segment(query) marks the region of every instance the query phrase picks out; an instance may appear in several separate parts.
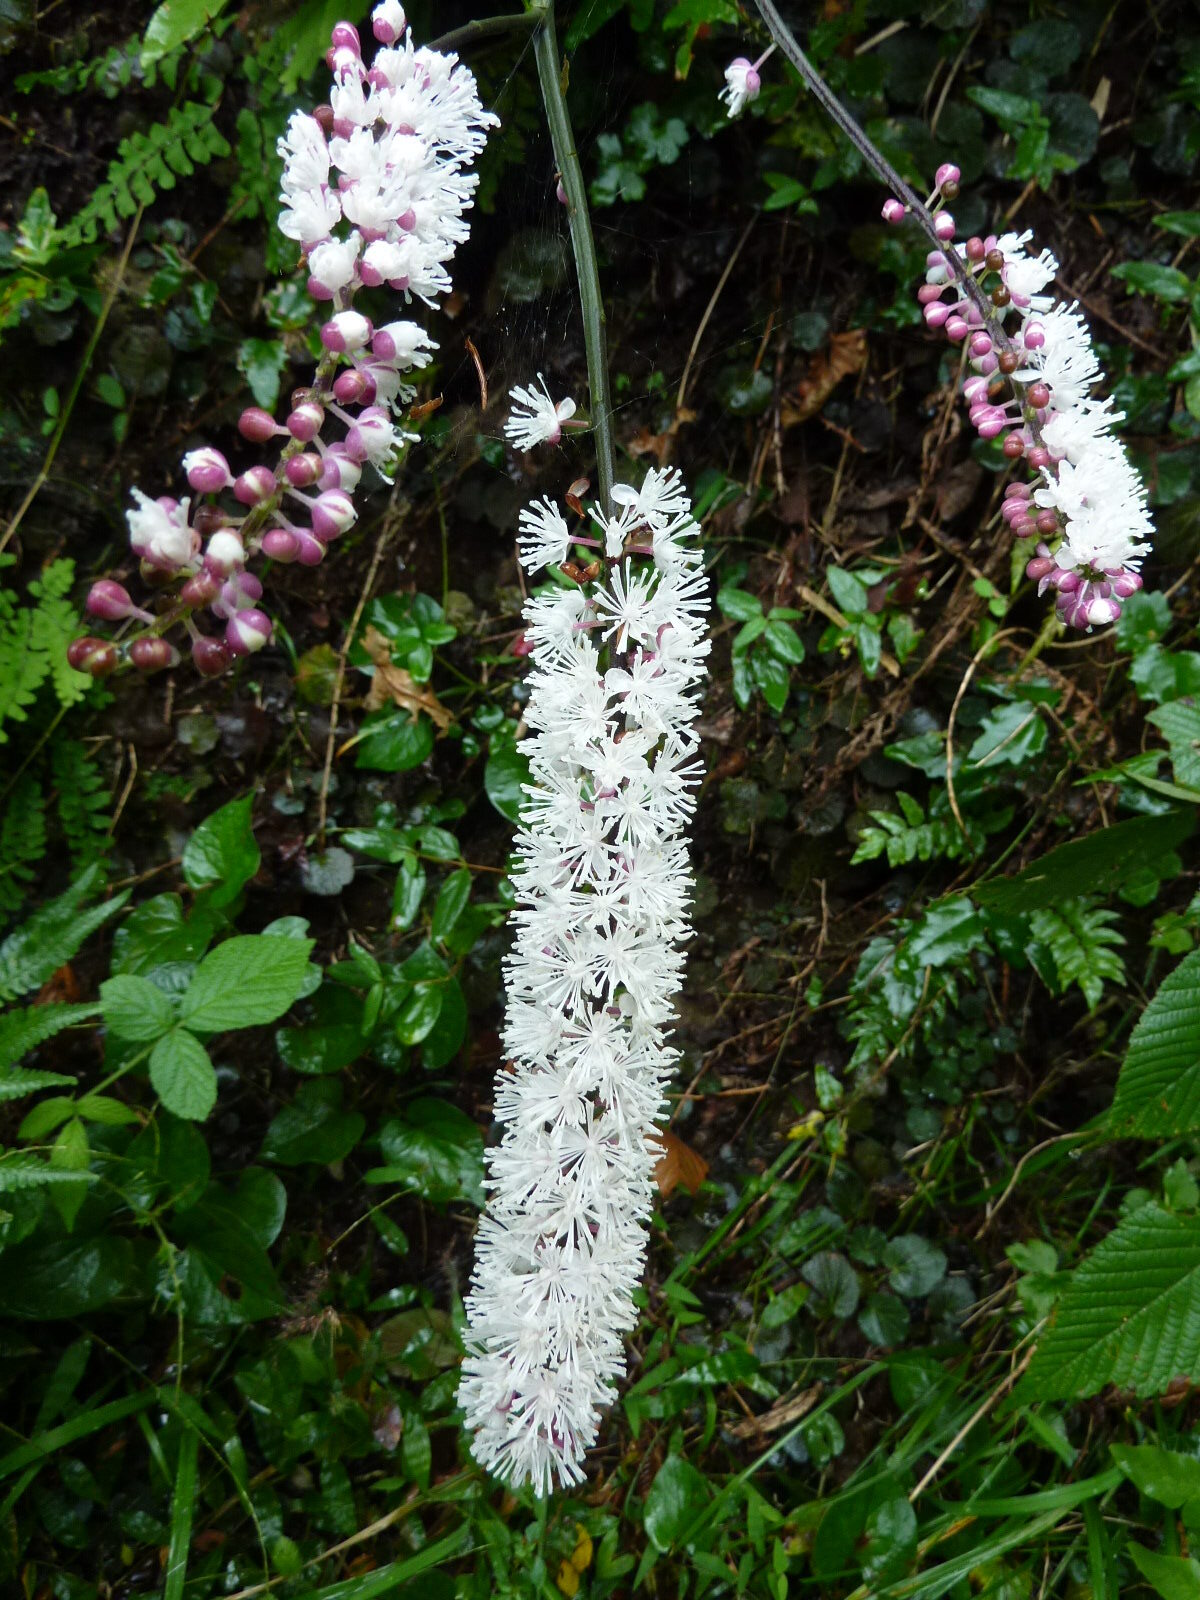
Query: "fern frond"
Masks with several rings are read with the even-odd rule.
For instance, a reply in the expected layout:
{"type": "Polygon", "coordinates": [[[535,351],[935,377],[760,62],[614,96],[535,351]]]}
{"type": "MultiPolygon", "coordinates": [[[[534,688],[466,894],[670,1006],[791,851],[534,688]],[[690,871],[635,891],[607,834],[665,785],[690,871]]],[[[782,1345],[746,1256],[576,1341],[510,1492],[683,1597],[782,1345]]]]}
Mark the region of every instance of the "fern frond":
{"type": "Polygon", "coordinates": [[[15,1067],[7,1070],[0,1070],[0,1102],[9,1102],[50,1087],[74,1085],[75,1080],[66,1075],[42,1070],[15,1067]]]}
{"type": "MultiPolygon", "coordinates": [[[[13,1097],[4,1087],[14,1080],[4,1069],[11,1068],[33,1050],[68,1027],[98,1015],[101,1009],[99,1004],[55,1004],[29,1006],[0,1014],[0,1099],[13,1097]]],[[[53,1073],[42,1073],[47,1080],[46,1086],[72,1080],[53,1073]]]]}
{"type": "Polygon", "coordinates": [[[97,1174],[70,1170],[53,1168],[33,1155],[7,1155],[0,1160],[0,1192],[28,1189],[66,1182],[94,1181],[97,1174]]]}
{"type": "Polygon", "coordinates": [[[130,894],[127,890],[98,905],[82,910],[85,901],[99,884],[100,870],[93,866],[77,879],[65,893],[40,908],[0,944],[0,1001],[6,1002],[39,988],[56,970],[73,957],[89,936],[120,910],[130,894]]]}
{"type": "Polygon", "coordinates": [[[1150,1203],[1127,1215],[1076,1270],[1058,1306],[1055,1323],[1040,1341],[1022,1387],[1030,1397],[1064,1399],[1093,1395],[1110,1382],[1144,1396],[1163,1392],[1174,1378],[1200,1379],[1200,1219],[1171,1214],[1150,1203]]]}
{"type": "Polygon", "coordinates": [[[105,854],[108,841],[107,832],[110,798],[108,788],[98,765],[78,741],[61,739],[52,750],[51,763],[58,815],[70,854],[72,872],[76,874],[105,854]]]}
{"type": "Polygon", "coordinates": [[[16,780],[0,821],[0,916],[8,917],[23,901],[29,884],[35,879],[38,865],[46,852],[45,797],[38,778],[28,771],[16,780]]]}
{"type": "Polygon", "coordinates": [[[1098,1005],[1106,980],[1120,984],[1125,981],[1125,963],[1114,947],[1124,944],[1124,938],[1113,924],[1120,919],[1115,911],[1097,906],[1092,900],[1082,898],[1061,903],[1058,907],[1037,909],[1031,915],[1031,929],[1035,938],[1048,948],[1053,959],[1060,989],[1064,991],[1074,983],[1080,988],[1091,1009],[1098,1005]]]}
{"type": "Polygon", "coordinates": [[[83,208],[60,231],[64,248],[94,242],[100,232],[117,229],[120,219],[132,216],[140,205],[152,204],[157,190],[172,190],[178,176],[192,176],[196,166],[230,154],[230,146],[212,122],[218,104],[190,100],[170,110],[166,121],[132,134],[121,141],[116,158],[110,163],[106,177],[83,208]]]}

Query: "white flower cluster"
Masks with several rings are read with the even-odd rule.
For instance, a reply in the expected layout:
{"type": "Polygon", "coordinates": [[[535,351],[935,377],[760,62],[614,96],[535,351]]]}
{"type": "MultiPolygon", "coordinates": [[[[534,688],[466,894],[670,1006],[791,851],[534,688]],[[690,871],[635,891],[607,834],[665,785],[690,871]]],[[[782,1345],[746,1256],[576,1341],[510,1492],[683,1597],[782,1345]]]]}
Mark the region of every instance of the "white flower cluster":
{"type": "MultiPolygon", "coordinates": [[[[1116,620],[1123,600],[1142,586],[1139,569],[1154,532],[1142,481],[1112,429],[1124,415],[1092,395],[1104,376],[1086,322],[1075,304],[1056,303],[1045,291],[1058,271],[1058,262],[1049,250],[1029,253],[1030,231],[984,240],[985,253],[994,250],[1004,259],[998,274],[1011,299],[1000,314],[1017,313],[1017,326],[1010,332],[1021,361],[1013,376],[1026,387],[1026,401],[1035,409],[1042,443],[1038,446],[1027,428],[1022,436],[1028,463],[1040,470],[1040,484],[1014,486],[1006,502],[1006,517],[1021,533],[1041,532],[1059,540],[1053,547],[1043,542],[1029,568],[1041,591],[1054,587],[1058,612],[1069,625],[1084,629],[1116,620]]],[[[968,261],[967,246],[957,246],[968,261]]]]}
{"type": "Polygon", "coordinates": [[[608,573],[594,589],[551,590],[529,600],[526,633],[534,662],[527,715],[531,776],[518,839],[516,939],[507,967],[506,1068],[498,1079],[496,1115],[505,1133],[489,1157],[489,1207],[480,1224],[460,1396],[479,1462],[514,1485],[531,1483],[538,1494],[582,1480],[581,1462],[625,1365],[624,1338],[637,1321],[632,1296],[642,1270],[656,1156],[654,1130],[676,1054],[665,1041],[680,980],[691,883],[685,837],[700,773],[694,724],[706,652],[707,588],[691,508],[677,472],[651,470],[641,490],[615,490],[616,516],[593,514],[598,536],[573,536],[559,510],[546,500],[521,515],[521,559],[530,570],[565,558],[572,543],[599,547],[608,573]]]}
{"type": "Polygon", "coordinates": [[[383,41],[368,69],[362,59],[357,34],[350,24],[338,23],[330,56],[334,81],[329,104],[314,115],[295,112],[278,147],[285,164],[279,228],[302,245],[308,260],[311,292],[330,300],[346,290],[383,284],[431,303],[451,287],[445,264],[469,234],[462,215],[471,205],[478,178],[465,169],[476,159],[498,118],[482,109],[473,75],[452,55],[413,46],[400,5],[387,0],[373,12],[376,37],[383,41]]]}

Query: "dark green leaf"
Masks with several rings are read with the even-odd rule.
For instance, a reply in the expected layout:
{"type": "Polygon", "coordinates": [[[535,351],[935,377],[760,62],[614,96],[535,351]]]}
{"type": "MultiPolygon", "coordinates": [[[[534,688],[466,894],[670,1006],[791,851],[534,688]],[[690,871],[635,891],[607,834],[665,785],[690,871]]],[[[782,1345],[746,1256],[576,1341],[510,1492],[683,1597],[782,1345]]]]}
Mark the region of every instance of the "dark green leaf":
{"type": "Polygon", "coordinates": [[[181,1020],[190,1027],[210,1032],[260,1025],[274,1021],[292,1006],[307,978],[308,960],[313,940],[264,935],[236,936],[227,940],[204,958],[184,995],[180,1012],[181,1020]]]}
{"type": "Polygon", "coordinates": [[[655,1476],[646,1495],[643,1516],[645,1532],[654,1548],[665,1554],[687,1530],[710,1500],[712,1492],[706,1478],[682,1456],[672,1454],[663,1464],[655,1476]]]}
{"type": "Polygon", "coordinates": [[[317,1081],[301,1084],[294,1104],[278,1112],[269,1126],[261,1153],[263,1159],[290,1166],[308,1163],[326,1165],[342,1160],[361,1138],[365,1129],[365,1118],[357,1112],[346,1112],[341,1109],[342,1096],[340,1083],[317,1081]]]}
{"type": "Polygon", "coordinates": [[[225,804],[205,820],[193,833],[184,849],[182,863],[185,880],[194,889],[211,889],[211,904],[228,905],[258,870],[261,858],[251,827],[252,795],[225,804]]]}
{"type": "Polygon", "coordinates": [[[214,1066],[204,1046],[184,1028],[175,1028],[172,1032],[159,1039],[151,1054],[149,1067],[151,1081],[165,1108],[185,1120],[203,1120],[211,1112],[217,1096],[217,1081],[214,1066]]]}
{"type": "Polygon", "coordinates": [[[515,823],[519,821],[521,807],[525,799],[523,787],[529,780],[529,758],[509,739],[492,738],[484,773],[485,792],[495,809],[510,822],[515,823]]]}
{"type": "Polygon", "coordinates": [[[479,1128],[455,1107],[439,1099],[419,1099],[408,1106],[403,1117],[387,1120],[380,1133],[380,1147],[386,1166],[367,1173],[366,1182],[395,1184],[441,1204],[458,1198],[482,1206],[483,1139],[479,1128]]]}
{"type": "Polygon", "coordinates": [[[405,710],[380,710],[369,715],[363,723],[362,735],[356,747],[356,764],[358,768],[390,772],[408,771],[424,762],[432,752],[434,741],[434,727],[430,719],[421,713],[415,722],[405,710]]]}
{"type": "Polygon", "coordinates": [[[1195,812],[1179,809],[1160,817],[1135,817],[1058,847],[1011,878],[996,879],[974,886],[971,894],[982,907],[1004,914],[1018,914],[1052,906],[1079,893],[1079,885],[1102,884],[1111,892],[1142,867],[1147,857],[1156,858],[1181,844],[1194,831],[1195,812]]]}

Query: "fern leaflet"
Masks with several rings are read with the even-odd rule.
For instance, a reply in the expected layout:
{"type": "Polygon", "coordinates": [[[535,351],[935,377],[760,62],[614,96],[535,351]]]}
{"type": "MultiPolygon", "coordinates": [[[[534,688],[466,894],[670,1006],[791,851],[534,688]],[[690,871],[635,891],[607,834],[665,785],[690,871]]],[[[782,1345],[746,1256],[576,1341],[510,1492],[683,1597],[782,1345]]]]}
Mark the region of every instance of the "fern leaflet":
{"type": "Polygon", "coordinates": [[[178,176],[192,176],[196,166],[230,154],[230,146],[212,122],[218,104],[190,100],[170,110],[166,121],[129,135],[120,142],[117,157],[110,163],[106,177],[83,208],[61,230],[60,243],[67,248],[95,241],[99,232],[117,229],[120,219],[134,215],[139,206],[153,203],[157,189],[172,190],[178,176]]]}
{"type": "MultiPolygon", "coordinates": [[[[0,1073],[13,1066],[33,1050],[69,1026],[99,1015],[101,1007],[96,1004],[50,1004],[31,1006],[0,1014],[0,1073]]],[[[0,1076],[0,1098],[12,1098],[3,1088],[12,1080],[10,1076],[0,1076]]],[[[39,1074],[54,1083],[73,1081],[52,1073],[39,1074]]]]}
{"type": "Polygon", "coordinates": [[[1126,941],[1113,924],[1119,920],[1116,911],[1099,907],[1086,898],[1064,901],[1057,908],[1042,908],[1033,912],[1030,920],[1033,936],[1047,947],[1053,959],[1060,992],[1075,984],[1080,988],[1091,1009],[1098,1005],[1106,980],[1121,984],[1125,979],[1124,962],[1114,947],[1126,941]]]}
{"type": "Polygon", "coordinates": [[[71,857],[71,869],[76,875],[106,852],[109,803],[108,788],[97,764],[78,741],[62,740],[54,746],[51,759],[58,815],[71,857]]]}
{"type": "Polygon", "coordinates": [[[15,781],[0,823],[0,915],[5,918],[19,907],[46,851],[45,798],[41,785],[34,775],[27,772],[15,781]]]}
{"type": "Polygon", "coordinates": [[[55,1169],[33,1156],[21,1154],[0,1158],[0,1192],[26,1189],[68,1182],[86,1182],[95,1180],[97,1174],[73,1170],[55,1169]]]}
{"type": "Polygon", "coordinates": [[[99,867],[93,866],[77,879],[65,893],[40,908],[0,944],[0,1001],[8,1001],[38,988],[60,967],[74,956],[89,936],[120,910],[129,896],[128,889],[99,905],[82,910],[84,902],[97,886],[100,878],[99,867]]]}

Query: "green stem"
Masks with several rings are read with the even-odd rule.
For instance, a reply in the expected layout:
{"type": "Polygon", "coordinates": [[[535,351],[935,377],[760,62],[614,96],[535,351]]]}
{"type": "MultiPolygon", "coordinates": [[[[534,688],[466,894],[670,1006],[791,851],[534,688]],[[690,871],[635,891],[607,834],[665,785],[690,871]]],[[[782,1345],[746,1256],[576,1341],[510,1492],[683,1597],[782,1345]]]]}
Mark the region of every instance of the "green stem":
{"type": "Polygon", "coordinates": [[[471,46],[491,38],[509,33],[525,32],[533,28],[540,19],[536,9],[519,14],[507,14],[495,17],[479,19],[453,30],[435,40],[427,47],[431,50],[445,52],[471,46]]]}
{"type": "Polygon", "coordinates": [[[564,96],[552,3],[536,7],[533,13],[541,22],[534,35],[534,52],[557,167],[567,198],[568,218],[577,273],[582,314],[601,510],[612,511],[611,491],[615,480],[614,452],[606,348],[606,319],[600,290],[599,273],[582,172],[564,96]]]}

